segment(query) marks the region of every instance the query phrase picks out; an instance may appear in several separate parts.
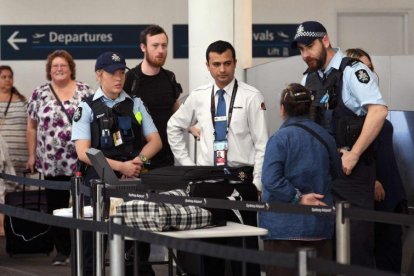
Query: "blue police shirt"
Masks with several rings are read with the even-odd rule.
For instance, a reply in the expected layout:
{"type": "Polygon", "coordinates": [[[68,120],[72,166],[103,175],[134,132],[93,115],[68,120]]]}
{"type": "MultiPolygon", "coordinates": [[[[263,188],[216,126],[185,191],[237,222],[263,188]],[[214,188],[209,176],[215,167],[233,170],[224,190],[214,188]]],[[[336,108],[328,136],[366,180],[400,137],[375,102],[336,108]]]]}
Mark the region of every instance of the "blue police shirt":
{"type": "MultiPolygon", "coordinates": [[[[91,140],[91,133],[90,124],[93,120],[93,113],[90,107],[87,103],[83,101],[79,106],[81,109],[80,119],[77,122],[73,121],[72,126],[72,140],[91,140]]],[[[154,124],[152,119],[147,110],[144,104],[140,98],[133,98],[134,104],[133,109],[133,113],[140,112],[142,116],[142,130],[145,137],[150,134],[158,131],[154,124]]],[[[111,108],[116,104],[123,101],[127,98],[131,98],[126,92],[122,91],[118,97],[114,100],[111,99],[105,96],[104,92],[99,88],[94,95],[93,100],[102,100],[105,104],[107,106],[111,108]]]]}
{"type": "MultiPolygon", "coordinates": [[[[358,116],[367,115],[367,110],[366,105],[373,104],[386,105],[378,86],[377,77],[366,65],[361,62],[359,62],[351,66],[346,66],[343,73],[343,77],[342,98],[345,105],[358,116]],[[358,74],[367,74],[362,77],[358,74]]],[[[318,70],[318,74],[322,77],[324,72],[328,75],[334,69],[339,69],[342,59],[344,56],[339,48],[334,48],[335,54],[328,65],[325,70],[318,70]]],[[[302,80],[301,84],[305,85],[307,76],[306,74],[302,80]]]]}

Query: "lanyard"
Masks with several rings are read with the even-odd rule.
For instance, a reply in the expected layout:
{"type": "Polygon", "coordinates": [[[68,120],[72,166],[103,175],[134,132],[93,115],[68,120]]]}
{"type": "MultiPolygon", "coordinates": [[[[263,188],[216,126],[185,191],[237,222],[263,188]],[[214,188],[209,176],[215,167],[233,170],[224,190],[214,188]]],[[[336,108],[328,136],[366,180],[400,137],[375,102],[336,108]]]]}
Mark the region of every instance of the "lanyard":
{"type": "MultiPolygon", "coordinates": [[[[227,123],[227,134],[228,132],[229,126],[231,121],[233,109],[235,98],[237,91],[238,87],[238,83],[236,79],[235,80],[235,81],[232,93],[229,109],[227,123]]],[[[214,83],[213,85],[211,95],[211,113],[213,126],[214,128],[215,122],[214,117],[215,119],[216,110],[215,106],[214,83]]],[[[215,134],[215,127],[214,129],[214,136],[215,134]]]]}

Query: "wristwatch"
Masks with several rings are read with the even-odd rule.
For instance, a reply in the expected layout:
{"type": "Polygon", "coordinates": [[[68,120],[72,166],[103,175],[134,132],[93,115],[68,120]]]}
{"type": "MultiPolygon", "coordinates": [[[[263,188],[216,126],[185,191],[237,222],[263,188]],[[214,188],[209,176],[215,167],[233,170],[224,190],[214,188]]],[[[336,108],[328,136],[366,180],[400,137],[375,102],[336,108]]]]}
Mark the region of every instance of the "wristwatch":
{"type": "Polygon", "coordinates": [[[294,197],[291,202],[291,203],[295,204],[299,204],[302,197],[302,193],[297,189],[295,189],[296,191],[296,193],[294,197]]]}
{"type": "Polygon", "coordinates": [[[139,156],[140,160],[145,164],[148,162],[148,158],[144,155],[142,154],[140,155],[139,156]]]}

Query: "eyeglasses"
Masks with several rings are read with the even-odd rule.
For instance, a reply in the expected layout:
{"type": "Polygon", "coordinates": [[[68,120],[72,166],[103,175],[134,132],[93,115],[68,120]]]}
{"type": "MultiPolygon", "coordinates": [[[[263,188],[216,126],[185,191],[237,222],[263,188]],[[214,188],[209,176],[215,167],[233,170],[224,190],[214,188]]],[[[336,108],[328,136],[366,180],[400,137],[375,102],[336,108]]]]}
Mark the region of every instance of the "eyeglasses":
{"type": "Polygon", "coordinates": [[[66,64],[55,64],[51,66],[53,69],[57,69],[60,68],[64,69],[68,67],[68,65],[66,64]]]}

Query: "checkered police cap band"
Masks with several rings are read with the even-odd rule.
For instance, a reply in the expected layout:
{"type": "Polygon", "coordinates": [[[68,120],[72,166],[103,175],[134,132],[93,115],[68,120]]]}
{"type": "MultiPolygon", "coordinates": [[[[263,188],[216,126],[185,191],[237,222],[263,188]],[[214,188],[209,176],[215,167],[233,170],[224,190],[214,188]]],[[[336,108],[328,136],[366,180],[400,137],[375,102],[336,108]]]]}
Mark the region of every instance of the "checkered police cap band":
{"type": "Polygon", "coordinates": [[[324,37],[327,33],[327,32],[325,28],[321,23],[314,21],[308,21],[301,23],[298,27],[293,41],[291,45],[294,50],[297,46],[297,43],[301,43],[307,45],[311,44],[315,39],[324,37]]]}

